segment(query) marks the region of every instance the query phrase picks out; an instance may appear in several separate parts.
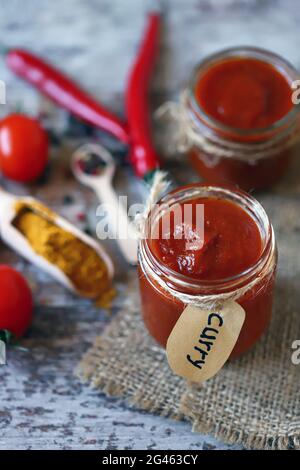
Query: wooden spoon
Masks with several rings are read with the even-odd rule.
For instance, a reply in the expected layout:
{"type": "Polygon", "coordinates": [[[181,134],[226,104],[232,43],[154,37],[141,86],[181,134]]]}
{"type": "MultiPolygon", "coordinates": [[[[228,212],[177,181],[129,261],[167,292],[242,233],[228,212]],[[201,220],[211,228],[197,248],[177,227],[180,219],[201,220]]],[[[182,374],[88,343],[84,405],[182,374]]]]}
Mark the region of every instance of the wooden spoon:
{"type": "Polygon", "coordinates": [[[93,249],[105,263],[109,278],[113,277],[114,270],[112,262],[110,258],[99,243],[66,220],[42,204],[36,199],[29,197],[18,197],[7,192],[0,188],[0,235],[3,241],[16,252],[41,269],[49,274],[68,289],[77,294],[82,295],[71,281],[62,270],[42,256],[36,253],[24,235],[15,227],[13,223],[17,215],[17,205],[19,202],[44,218],[49,220],[66,231],[72,233],[74,236],[93,249]]]}

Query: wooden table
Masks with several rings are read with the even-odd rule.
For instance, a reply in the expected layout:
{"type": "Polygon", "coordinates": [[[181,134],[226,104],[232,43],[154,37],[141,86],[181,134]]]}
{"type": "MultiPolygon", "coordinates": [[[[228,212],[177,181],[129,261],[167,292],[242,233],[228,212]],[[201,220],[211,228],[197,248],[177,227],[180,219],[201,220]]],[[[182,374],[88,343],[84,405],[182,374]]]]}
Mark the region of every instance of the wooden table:
{"type": "MultiPolygon", "coordinates": [[[[0,449],[225,449],[230,448],[211,437],[192,433],[188,423],[178,423],[129,408],[120,401],[109,398],[80,384],[73,374],[74,368],[97,334],[101,332],[111,317],[88,302],[74,297],[48,277],[25,262],[11,251],[0,245],[0,262],[11,264],[24,273],[31,283],[34,292],[36,304],[33,326],[21,345],[27,350],[12,349],[8,350],[8,365],[0,368],[0,449]]],[[[6,45],[22,45],[39,52],[75,77],[113,109],[120,111],[122,107],[122,95],[127,72],[135,51],[141,31],[145,6],[138,0],[93,1],[71,0],[54,4],[48,0],[30,0],[25,4],[20,0],[14,0],[1,7],[0,25],[6,45]]],[[[300,64],[298,37],[300,10],[292,11],[293,0],[282,0],[275,2],[250,0],[241,2],[230,0],[170,0],[164,2],[166,25],[163,41],[161,57],[153,87],[154,106],[168,97],[175,95],[197,61],[206,54],[224,47],[241,43],[254,44],[268,47],[289,58],[296,66],[300,64]]],[[[78,186],[67,169],[72,146],[66,149],[56,148],[53,152],[51,170],[47,183],[26,187],[2,181],[8,189],[19,194],[33,194],[79,225],[78,214],[89,208],[89,221],[93,218],[96,200],[90,191],[78,186]],[[66,204],[66,196],[72,195],[73,204],[66,204]]],[[[40,105],[36,93],[11,75],[1,62],[0,78],[6,82],[8,104],[0,107],[1,114],[7,113],[14,104],[21,101],[24,110],[34,113],[40,105]]],[[[114,314],[122,303],[126,278],[136,275],[134,270],[126,267],[118,257],[116,282],[120,293],[114,305],[114,314]]],[[[159,125],[156,135],[159,148],[163,148],[167,140],[159,125]]],[[[266,205],[272,205],[271,197],[265,196],[266,205]]],[[[114,247],[109,244],[108,248],[116,258],[114,247]]]]}

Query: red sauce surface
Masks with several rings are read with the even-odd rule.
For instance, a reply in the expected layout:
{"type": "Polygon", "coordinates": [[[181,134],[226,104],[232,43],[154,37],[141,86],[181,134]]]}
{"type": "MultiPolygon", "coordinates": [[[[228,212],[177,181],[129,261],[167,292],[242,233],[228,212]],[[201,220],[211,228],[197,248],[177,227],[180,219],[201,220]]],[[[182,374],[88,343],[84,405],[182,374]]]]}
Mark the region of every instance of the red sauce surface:
{"type": "Polygon", "coordinates": [[[226,125],[241,129],[258,129],[270,126],[283,117],[293,108],[290,85],[285,76],[273,66],[266,62],[251,58],[230,58],[214,65],[200,78],[195,90],[196,98],[202,108],[208,115],[226,125]]]}
{"type": "MultiPolygon", "coordinates": [[[[162,217],[160,221],[160,238],[151,240],[151,247],[155,255],[168,267],[187,276],[201,280],[216,280],[225,279],[239,274],[257,262],[262,252],[262,242],[260,232],[256,223],[247,212],[236,204],[229,201],[212,198],[198,198],[188,202],[192,207],[192,216],[190,222],[184,226],[176,225],[173,212],[162,217]],[[196,230],[196,212],[198,204],[204,204],[204,241],[196,230]],[[163,218],[168,218],[170,222],[169,227],[163,223],[163,218]]],[[[180,205],[183,213],[183,203],[180,205]]]]}

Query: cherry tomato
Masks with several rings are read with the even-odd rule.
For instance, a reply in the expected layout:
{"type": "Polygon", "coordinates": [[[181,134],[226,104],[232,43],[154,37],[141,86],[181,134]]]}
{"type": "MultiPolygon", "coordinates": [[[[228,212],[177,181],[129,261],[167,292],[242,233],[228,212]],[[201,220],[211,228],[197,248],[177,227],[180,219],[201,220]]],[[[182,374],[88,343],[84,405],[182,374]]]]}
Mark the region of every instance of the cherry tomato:
{"type": "Polygon", "coordinates": [[[7,265],[0,265],[0,330],[7,330],[17,337],[22,337],[30,325],[32,319],[33,303],[32,294],[27,282],[23,276],[19,272],[7,265]]]}
{"type": "Polygon", "coordinates": [[[46,166],[48,159],[48,135],[37,120],[21,114],[12,114],[0,121],[0,167],[3,173],[6,177],[19,182],[30,182],[35,180],[41,176],[46,166]]]}

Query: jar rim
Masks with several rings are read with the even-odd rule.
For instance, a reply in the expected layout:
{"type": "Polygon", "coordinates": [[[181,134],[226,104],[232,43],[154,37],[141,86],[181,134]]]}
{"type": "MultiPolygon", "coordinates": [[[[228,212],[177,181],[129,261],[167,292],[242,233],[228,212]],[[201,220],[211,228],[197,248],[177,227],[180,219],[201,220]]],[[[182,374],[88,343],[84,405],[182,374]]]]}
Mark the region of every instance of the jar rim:
{"type": "Polygon", "coordinates": [[[276,251],[275,237],[272,225],[262,205],[254,198],[244,191],[233,187],[229,185],[219,186],[206,185],[202,183],[194,183],[175,189],[159,200],[156,206],[156,213],[151,215],[158,220],[162,214],[159,210],[166,204],[170,207],[177,203],[186,200],[191,200],[197,197],[211,197],[220,198],[220,196],[237,204],[249,213],[259,227],[263,242],[263,249],[257,261],[242,272],[227,278],[212,280],[197,279],[178,272],[163,264],[150,247],[149,238],[143,238],[140,240],[139,253],[140,261],[146,263],[147,267],[157,275],[165,279],[166,283],[183,289],[187,288],[193,290],[197,293],[213,291],[217,290],[221,292],[225,292],[236,289],[241,285],[245,285],[252,280],[263,271],[276,251]]]}
{"type": "Polygon", "coordinates": [[[289,83],[299,78],[299,72],[288,61],[277,54],[262,48],[247,46],[239,46],[221,50],[206,57],[195,67],[190,80],[187,86],[187,97],[192,111],[200,120],[211,128],[226,134],[233,134],[238,137],[244,138],[254,136],[261,137],[285,130],[287,126],[295,121],[297,116],[300,111],[300,106],[294,105],[288,113],[278,120],[266,127],[246,129],[236,127],[225,124],[209,115],[200,105],[195,95],[195,89],[199,79],[200,73],[213,65],[218,63],[228,58],[253,58],[272,65],[287,79],[289,83]]]}

